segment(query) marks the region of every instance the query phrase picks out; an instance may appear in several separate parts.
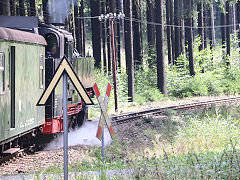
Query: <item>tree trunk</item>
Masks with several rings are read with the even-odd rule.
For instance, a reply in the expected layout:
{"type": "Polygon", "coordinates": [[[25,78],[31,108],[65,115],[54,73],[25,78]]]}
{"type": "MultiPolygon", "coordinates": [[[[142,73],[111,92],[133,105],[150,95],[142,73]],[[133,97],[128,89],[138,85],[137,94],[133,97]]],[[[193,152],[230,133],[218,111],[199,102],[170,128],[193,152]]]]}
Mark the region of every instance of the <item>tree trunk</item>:
{"type": "MultiPolygon", "coordinates": [[[[171,38],[171,33],[170,28],[172,27],[168,26],[167,27],[167,36],[168,52],[168,64],[172,64],[172,48],[171,41],[172,43],[171,38]]],[[[166,19],[167,25],[170,25],[170,3],[169,1],[171,0],[166,0],[166,19]]]]}
{"type": "Polygon", "coordinates": [[[223,11],[222,13],[221,11],[221,22],[222,28],[221,26],[222,36],[222,44],[223,48],[225,48],[226,38],[226,28],[224,27],[226,24],[226,16],[223,11]]]}
{"type": "MultiPolygon", "coordinates": [[[[155,25],[151,24],[147,24],[147,32],[148,48],[148,61],[149,67],[152,67],[154,63],[155,57],[155,25]]],[[[147,0],[147,7],[146,14],[148,23],[149,22],[155,22],[155,9],[153,4],[151,0],[147,0]]]]}
{"type": "MultiPolygon", "coordinates": [[[[174,62],[175,56],[175,43],[174,32],[174,28],[175,27],[171,26],[171,31],[170,35],[171,33],[171,38],[172,52],[172,64],[176,63],[174,62]]],[[[173,6],[173,0],[169,0],[170,14],[170,25],[174,25],[174,16],[173,9],[174,11],[173,6]]]]}
{"type": "Polygon", "coordinates": [[[231,12],[231,23],[230,24],[234,25],[232,26],[232,30],[231,33],[235,33],[236,31],[236,4],[232,4],[230,12],[231,12]]]}
{"type": "Polygon", "coordinates": [[[228,1],[226,1],[226,27],[227,25],[226,30],[226,38],[227,50],[227,54],[228,58],[227,56],[226,61],[227,66],[231,65],[230,64],[229,60],[230,52],[230,25],[229,27],[230,23],[230,6],[228,1]]]}
{"type": "Polygon", "coordinates": [[[134,92],[134,68],[133,49],[133,37],[132,14],[132,0],[125,0],[125,14],[129,19],[130,20],[125,20],[125,41],[125,51],[127,68],[128,80],[128,95],[130,103],[135,101],[134,92]]]}
{"type": "Polygon", "coordinates": [[[25,9],[24,0],[19,0],[19,6],[20,12],[20,16],[25,16],[25,9]]]}
{"type": "Polygon", "coordinates": [[[3,15],[3,6],[4,2],[2,1],[0,1],[0,15],[3,15]]]}
{"type": "MultiPolygon", "coordinates": [[[[85,56],[86,49],[85,46],[85,21],[84,19],[80,19],[79,23],[80,25],[80,42],[81,40],[80,45],[80,53],[84,58],[85,56]]],[[[84,0],[80,0],[80,4],[79,11],[80,17],[84,17],[84,0]]]]}
{"type": "MultiPolygon", "coordinates": [[[[114,23],[113,25],[115,27],[113,28],[114,30],[114,35],[115,33],[114,40],[115,56],[117,60],[119,59],[117,55],[118,55],[117,52],[118,52],[117,47],[117,43],[116,38],[117,30],[116,26],[117,26],[115,22],[114,23]]],[[[109,0],[109,6],[110,10],[109,8],[110,13],[114,13],[112,14],[116,13],[116,0],[109,0]]],[[[110,58],[113,59],[113,57],[110,58]]],[[[111,32],[110,33],[111,35],[111,32]]]]}
{"type": "Polygon", "coordinates": [[[192,21],[192,9],[193,7],[192,0],[184,0],[184,7],[186,14],[185,19],[185,23],[187,27],[185,27],[186,34],[186,38],[188,46],[188,55],[189,63],[190,75],[193,76],[195,75],[194,61],[193,50],[193,38],[192,21]]]}
{"type": "Polygon", "coordinates": [[[183,12],[184,14],[183,7],[183,0],[180,0],[180,27],[181,25],[180,30],[180,53],[183,53],[184,55],[185,47],[185,36],[184,23],[183,12]]]}
{"type": "MultiPolygon", "coordinates": [[[[30,2],[29,1],[25,1],[26,3],[27,12],[27,16],[31,16],[30,13],[30,2]]],[[[51,4],[53,4],[52,2],[51,4]]]]}
{"type": "Polygon", "coordinates": [[[75,36],[76,40],[75,38],[76,44],[76,48],[79,53],[81,51],[80,46],[80,26],[79,19],[77,18],[79,15],[79,11],[78,13],[79,7],[78,1],[77,3],[74,3],[74,14],[75,22],[74,20],[75,24],[75,36]]]}
{"type": "Polygon", "coordinates": [[[180,29],[179,25],[180,27],[179,9],[179,2],[180,1],[176,0],[174,2],[174,16],[175,32],[175,59],[177,59],[179,57],[180,53],[180,29]]]}
{"type": "MultiPolygon", "coordinates": [[[[125,43],[124,32],[124,18],[121,18],[120,21],[121,31],[122,43],[122,47],[125,47],[125,43]]],[[[121,13],[124,14],[124,5],[123,0],[120,0],[119,3],[120,3],[121,13]]]]}
{"type": "Polygon", "coordinates": [[[48,5],[48,0],[42,0],[43,12],[43,18],[45,23],[48,24],[49,24],[49,20],[48,5]]]}
{"type": "Polygon", "coordinates": [[[204,39],[204,35],[203,22],[203,0],[201,0],[201,2],[197,4],[198,18],[198,34],[201,39],[201,42],[199,47],[199,51],[203,50],[204,48],[204,42],[203,44],[204,39]]]}
{"type": "MultiPolygon", "coordinates": [[[[92,40],[93,52],[93,56],[95,59],[95,67],[100,68],[101,64],[101,42],[100,33],[99,28],[100,30],[100,24],[99,19],[93,18],[95,19],[91,19],[92,35],[92,40]]],[[[91,15],[92,17],[96,16],[100,16],[100,1],[98,0],[90,0],[91,15]]]]}
{"type": "Polygon", "coordinates": [[[240,21],[240,1],[238,1],[237,6],[237,13],[236,13],[238,28],[238,38],[239,42],[238,45],[240,49],[240,26],[239,28],[240,21]]]}
{"type": "Polygon", "coordinates": [[[30,0],[30,16],[36,16],[36,7],[35,0],[30,0]]]}
{"type": "MultiPolygon", "coordinates": [[[[117,51],[116,54],[118,64],[117,62],[117,68],[118,66],[120,70],[121,66],[121,39],[120,34],[121,36],[120,31],[120,19],[116,19],[116,25],[117,23],[116,31],[117,29],[116,38],[116,44],[117,48],[116,49],[117,51]]],[[[116,1],[116,12],[118,16],[121,11],[121,9],[120,2],[116,1]]]]}
{"type": "Polygon", "coordinates": [[[207,28],[204,28],[208,26],[207,15],[207,9],[206,9],[204,4],[203,15],[203,20],[204,34],[203,43],[204,41],[204,47],[206,50],[207,46],[207,28]]]}
{"type": "Polygon", "coordinates": [[[1,1],[2,5],[2,15],[6,16],[10,16],[11,15],[10,8],[10,0],[4,0],[6,1],[1,1]]]}
{"type": "MultiPolygon", "coordinates": [[[[112,60],[111,53],[110,38],[110,31],[109,26],[105,27],[107,28],[107,48],[108,60],[107,58],[108,66],[108,73],[111,74],[111,58],[112,60]]],[[[106,13],[109,14],[110,12],[110,1],[112,0],[106,0],[106,13]]],[[[107,24],[109,24],[109,20],[107,18],[106,23],[107,24]]]]}
{"type": "MultiPolygon", "coordinates": [[[[135,63],[134,63],[137,69],[142,65],[142,48],[141,37],[142,39],[141,30],[141,26],[140,22],[133,22],[133,41],[134,59],[135,63]]],[[[140,0],[133,0],[133,18],[136,19],[141,19],[140,6],[140,0]]]]}
{"type": "MultiPolygon", "coordinates": [[[[105,18],[102,22],[101,27],[102,25],[102,41],[103,57],[103,65],[104,71],[106,74],[107,70],[107,66],[106,51],[106,21],[105,18]]],[[[103,0],[101,0],[101,14],[105,15],[106,14],[106,10],[105,1],[103,0]]]]}
{"type": "Polygon", "coordinates": [[[155,0],[156,10],[156,23],[163,24],[161,25],[157,25],[156,28],[156,35],[157,33],[156,40],[157,59],[157,85],[159,89],[164,95],[165,96],[167,95],[166,88],[166,78],[165,67],[165,63],[164,56],[165,58],[164,51],[164,29],[163,22],[164,24],[163,15],[163,0],[155,0]]]}
{"type": "Polygon", "coordinates": [[[17,0],[16,7],[16,16],[20,16],[20,11],[19,2],[17,0]]]}
{"type": "Polygon", "coordinates": [[[15,0],[10,0],[10,8],[11,16],[16,16],[16,4],[15,0]]]}
{"type": "Polygon", "coordinates": [[[212,50],[215,46],[215,30],[214,25],[215,27],[214,22],[214,14],[213,3],[211,6],[210,12],[210,16],[209,23],[211,27],[209,32],[210,32],[209,36],[210,34],[210,47],[212,50]]]}

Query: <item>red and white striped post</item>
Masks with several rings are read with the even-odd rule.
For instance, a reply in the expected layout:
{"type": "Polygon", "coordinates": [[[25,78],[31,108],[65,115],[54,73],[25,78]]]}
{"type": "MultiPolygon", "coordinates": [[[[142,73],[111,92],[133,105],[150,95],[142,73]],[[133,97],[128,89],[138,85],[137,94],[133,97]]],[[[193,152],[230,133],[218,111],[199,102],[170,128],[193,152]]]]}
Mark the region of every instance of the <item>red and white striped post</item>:
{"type": "Polygon", "coordinates": [[[103,128],[104,130],[104,120],[105,120],[111,136],[113,138],[115,134],[115,133],[112,126],[111,121],[109,118],[107,111],[107,107],[110,94],[111,89],[111,85],[108,83],[107,89],[104,101],[100,95],[100,93],[97,84],[95,83],[93,87],[95,93],[97,97],[97,99],[99,103],[101,110],[102,113],[100,119],[97,134],[97,138],[101,140],[102,134],[103,128]]]}
{"type": "Polygon", "coordinates": [[[114,134],[115,135],[114,131],[112,127],[111,121],[109,119],[107,112],[107,108],[109,100],[111,90],[111,86],[108,82],[106,93],[105,95],[104,102],[102,99],[100,95],[100,93],[97,84],[95,83],[93,87],[95,93],[97,97],[97,99],[100,105],[101,111],[101,115],[99,121],[98,128],[96,136],[99,140],[102,140],[102,152],[103,162],[105,159],[104,142],[104,122],[106,121],[111,137],[113,138],[114,134]]]}

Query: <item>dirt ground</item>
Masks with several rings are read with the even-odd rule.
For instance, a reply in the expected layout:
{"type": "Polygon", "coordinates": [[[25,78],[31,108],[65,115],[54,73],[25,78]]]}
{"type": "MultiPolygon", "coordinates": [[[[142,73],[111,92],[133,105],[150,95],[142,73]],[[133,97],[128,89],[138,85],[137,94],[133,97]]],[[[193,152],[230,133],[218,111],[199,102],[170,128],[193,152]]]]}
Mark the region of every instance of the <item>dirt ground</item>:
{"type": "MultiPolygon", "coordinates": [[[[152,127],[158,126],[157,129],[161,129],[161,127],[165,123],[156,123],[150,122],[151,118],[156,119],[162,119],[166,118],[166,115],[158,115],[160,116],[151,117],[149,122],[149,118],[138,120],[125,124],[119,125],[114,127],[116,134],[116,140],[122,147],[120,147],[127,150],[119,154],[122,158],[126,157],[128,153],[133,152],[138,152],[145,151],[147,147],[153,146],[154,132],[148,130],[152,127]]],[[[63,165],[63,148],[59,148],[61,149],[46,151],[40,151],[33,154],[26,154],[21,157],[12,160],[3,166],[0,166],[0,175],[7,175],[12,174],[25,173],[44,172],[45,169],[54,168],[54,167],[63,165]]],[[[73,164],[77,161],[82,162],[80,161],[84,159],[91,160],[92,157],[91,154],[97,147],[91,147],[84,145],[76,145],[78,146],[69,147],[69,165],[73,164]]],[[[121,109],[121,113],[128,112],[138,111],[155,107],[163,107],[163,106],[180,104],[213,99],[217,97],[196,97],[186,100],[175,101],[171,101],[160,103],[152,103],[145,106],[136,107],[125,109],[121,109]]],[[[107,154],[114,159],[114,154],[109,153],[111,154],[107,154]]],[[[107,148],[111,148],[111,146],[107,148]]]]}

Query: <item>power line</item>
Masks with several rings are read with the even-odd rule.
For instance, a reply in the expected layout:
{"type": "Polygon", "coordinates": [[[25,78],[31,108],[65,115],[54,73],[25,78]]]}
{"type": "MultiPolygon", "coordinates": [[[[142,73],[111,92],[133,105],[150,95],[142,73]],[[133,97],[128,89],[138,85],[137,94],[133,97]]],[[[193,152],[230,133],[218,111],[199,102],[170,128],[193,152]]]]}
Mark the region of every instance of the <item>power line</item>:
{"type": "MultiPolygon", "coordinates": [[[[233,27],[237,25],[239,25],[240,27],[240,24],[221,25],[214,25],[214,27],[210,26],[195,27],[193,26],[187,26],[164,24],[154,22],[150,22],[146,20],[137,19],[133,18],[125,17],[125,15],[120,13],[118,15],[115,13],[113,14],[113,18],[116,18],[121,19],[119,18],[125,19],[125,20],[139,23],[143,24],[147,24],[151,25],[168,27],[179,28],[184,28],[201,29],[224,28],[229,27],[233,27]]],[[[109,14],[104,15],[102,14],[99,16],[81,17],[75,17],[73,18],[80,19],[99,19],[101,21],[105,19],[105,20],[109,18],[110,18],[109,14]]],[[[0,0],[2,3],[6,5],[8,3],[3,0],[0,0]]],[[[28,9],[18,7],[18,9],[25,10],[25,11],[28,9]]],[[[52,17],[49,13],[47,14],[45,14],[45,16],[52,17]]],[[[27,7],[31,10],[35,8],[27,7]]],[[[10,6],[14,6],[12,5],[10,4],[10,6]]],[[[37,9],[35,9],[36,11],[37,13],[37,9]]],[[[47,11],[42,11],[45,12],[47,11]]]]}
{"type": "MultiPolygon", "coordinates": [[[[214,25],[214,27],[210,26],[203,26],[199,27],[198,25],[198,27],[190,26],[184,26],[165,24],[158,23],[154,22],[150,22],[146,20],[137,19],[133,18],[125,17],[119,17],[128,21],[129,21],[145,24],[153,25],[158,26],[158,25],[166,27],[183,28],[181,27],[185,28],[202,29],[220,28],[225,27],[233,27],[237,25],[239,25],[240,27],[240,24],[221,25],[214,25]]],[[[76,17],[74,18],[81,19],[97,19],[97,18],[102,20],[102,16],[104,16],[104,15],[101,15],[101,16],[87,17],[76,17]]],[[[109,17],[108,15],[108,18],[103,18],[105,19],[108,19],[109,17]]],[[[106,14],[105,16],[106,17],[106,14]]]]}

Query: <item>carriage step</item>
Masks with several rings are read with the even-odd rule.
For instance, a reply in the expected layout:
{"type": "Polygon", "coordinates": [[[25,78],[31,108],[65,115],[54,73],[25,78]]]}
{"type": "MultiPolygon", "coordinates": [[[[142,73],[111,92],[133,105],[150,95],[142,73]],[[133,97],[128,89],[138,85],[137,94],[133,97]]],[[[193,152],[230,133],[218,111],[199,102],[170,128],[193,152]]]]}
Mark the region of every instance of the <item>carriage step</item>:
{"type": "Polygon", "coordinates": [[[21,149],[19,148],[11,148],[7,150],[2,152],[2,154],[13,154],[19,151],[21,149]]]}

